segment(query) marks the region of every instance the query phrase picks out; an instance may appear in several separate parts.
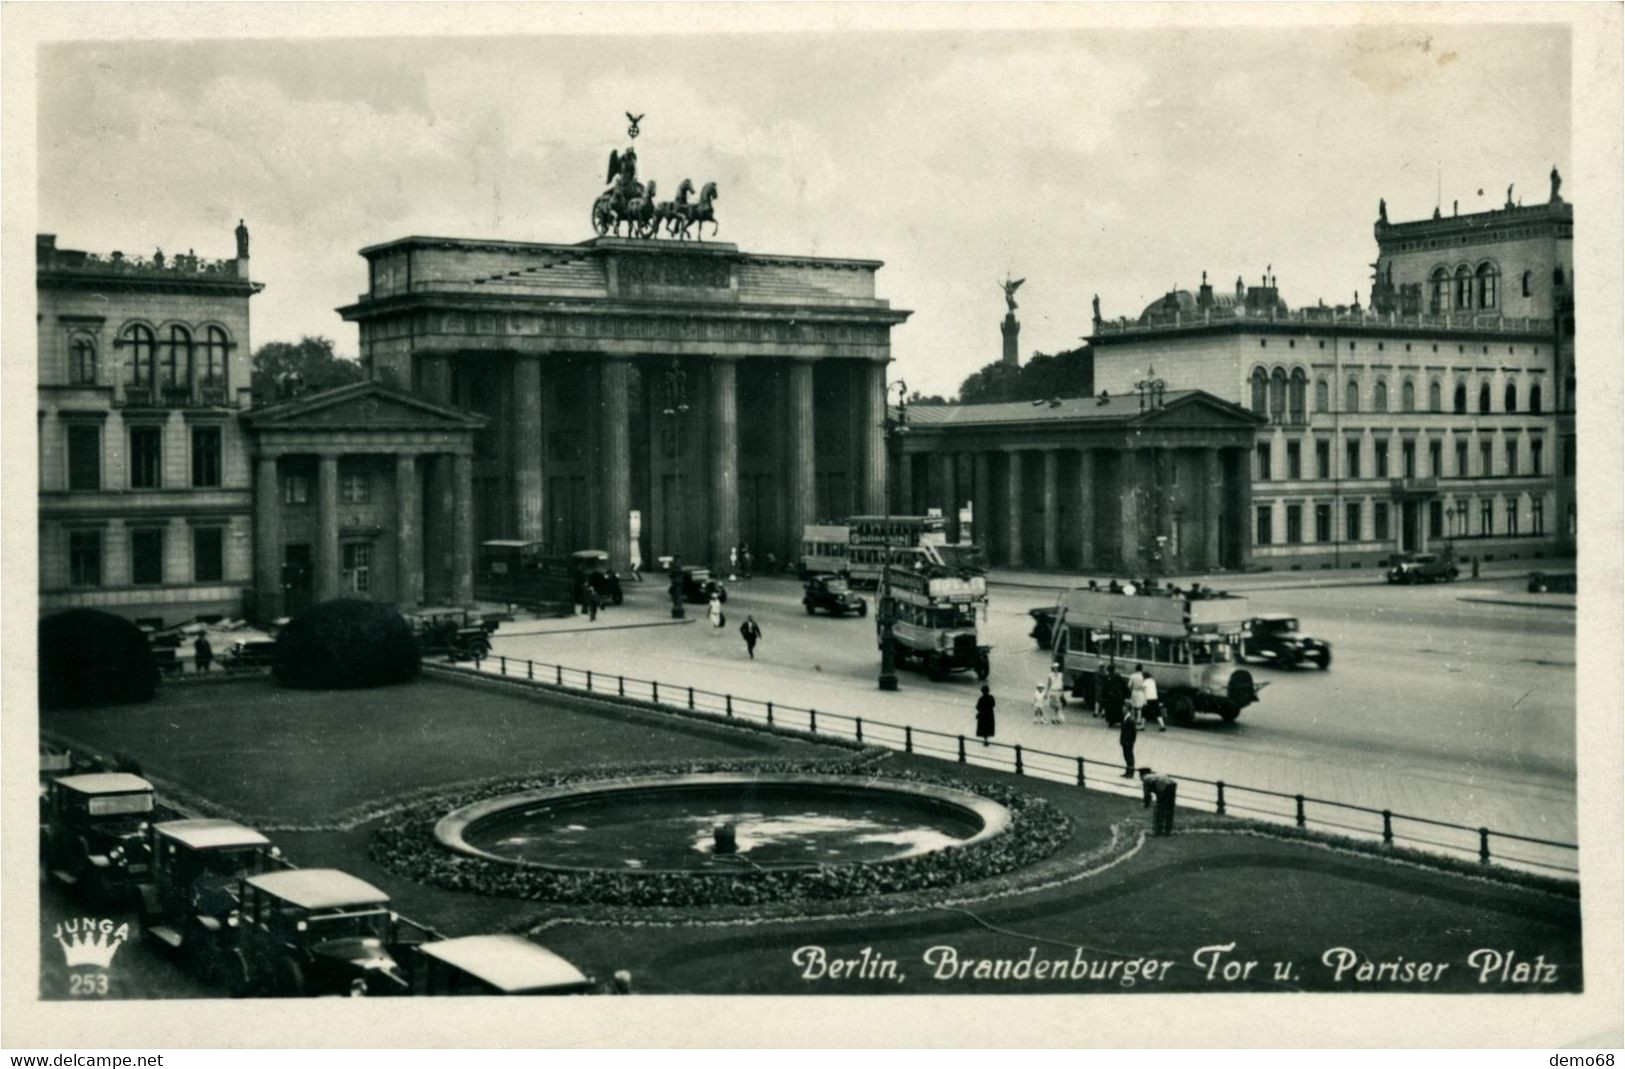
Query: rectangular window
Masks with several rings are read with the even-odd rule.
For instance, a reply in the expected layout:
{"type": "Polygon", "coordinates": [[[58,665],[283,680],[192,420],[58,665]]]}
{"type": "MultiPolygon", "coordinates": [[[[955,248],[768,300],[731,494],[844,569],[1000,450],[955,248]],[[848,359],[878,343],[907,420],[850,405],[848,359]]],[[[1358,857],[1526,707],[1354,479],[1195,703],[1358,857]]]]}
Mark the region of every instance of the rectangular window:
{"type": "Polygon", "coordinates": [[[1389,505],[1385,502],[1376,502],[1373,507],[1373,538],[1378,541],[1386,541],[1389,537],[1389,505]]]}
{"type": "Polygon", "coordinates": [[[1530,443],[1531,457],[1531,473],[1536,476],[1543,475],[1543,440],[1539,438],[1532,438],[1530,443]]]}
{"type": "Polygon", "coordinates": [[[193,551],[193,582],[220,582],[223,578],[223,529],[218,527],[194,527],[192,531],[193,551]]]}
{"type": "Polygon", "coordinates": [[[1361,477],[1361,444],[1359,438],[1350,438],[1346,444],[1346,464],[1345,477],[1351,479],[1357,479],[1361,477]]]}
{"type": "Polygon", "coordinates": [[[1346,503],[1346,511],[1345,540],[1351,542],[1357,542],[1361,540],[1361,505],[1357,503],[1346,503]]]}
{"type": "Polygon", "coordinates": [[[1544,496],[1537,495],[1532,498],[1531,511],[1532,535],[1544,535],[1544,496]]]}
{"type": "Polygon", "coordinates": [[[68,536],[69,544],[69,584],[76,587],[100,587],[102,580],[102,535],[100,531],[70,531],[68,536]]]}
{"type": "Polygon", "coordinates": [[[1332,508],[1330,504],[1316,504],[1315,509],[1315,540],[1319,543],[1328,543],[1332,541],[1332,508]]]}
{"type": "Polygon", "coordinates": [[[1255,545],[1267,546],[1273,543],[1273,527],[1272,506],[1266,505],[1256,506],[1255,513],[1255,545]]]}
{"type": "Polygon", "coordinates": [[[1286,521],[1287,527],[1286,538],[1287,544],[1300,544],[1302,540],[1302,506],[1293,504],[1286,507],[1286,521]]]}
{"type": "Polygon", "coordinates": [[[1519,532],[1519,510],[1517,498],[1507,498],[1505,503],[1506,515],[1506,533],[1510,536],[1517,536],[1519,532]]]}
{"type": "Polygon", "coordinates": [[[309,503],[310,483],[308,476],[300,474],[287,474],[284,479],[283,504],[288,505],[303,505],[309,503]]]}
{"type": "Polygon", "coordinates": [[[1444,506],[1442,501],[1434,500],[1429,503],[1429,538],[1442,538],[1444,534],[1444,506]]]}
{"type": "Polygon", "coordinates": [[[1490,477],[1494,475],[1493,464],[1492,442],[1486,437],[1480,441],[1479,447],[1480,455],[1480,474],[1484,477],[1490,477]]]}
{"type": "Polygon", "coordinates": [[[1257,480],[1262,481],[1268,481],[1272,478],[1271,471],[1271,445],[1265,441],[1257,444],[1256,450],[1257,462],[1257,480]]]}
{"type": "Polygon", "coordinates": [[[1287,443],[1287,479],[1297,480],[1302,478],[1301,467],[1301,446],[1299,442],[1295,441],[1287,443]]]}
{"type": "Polygon", "coordinates": [[[1402,462],[1403,468],[1402,473],[1403,477],[1408,479],[1416,477],[1416,459],[1417,455],[1415,441],[1406,439],[1402,444],[1402,462]]]}
{"type": "Polygon", "coordinates": [[[1455,473],[1457,477],[1465,478],[1470,475],[1468,456],[1468,444],[1465,438],[1458,438],[1455,443],[1455,462],[1456,466],[1455,473]]]}
{"type": "Polygon", "coordinates": [[[135,529],[130,532],[131,582],[137,585],[160,585],[163,581],[163,529],[150,528],[146,529],[135,529]]]}
{"type": "Polygon", "coordinates": [[[1442,442],[1436,439],[1430,441],[1428,446],[1429,454],[1430,476],[1437,478],[1443,474],[1442,455],[1442,442]]]}
{"type": "Polygon", "coordinates": [[[131,489],[158,489],[161,484],[162,429],[158,427],[140,426],[131,428],[129,433],[130,445],[129,471],[131,489]]]}
{"type": "Polygon", "coordinates": [[[221,486],[222,436],[221,428],[198,426],[192,429],[192,485],[197,488],[221,486]]]}
{"type": "Polygon", "coordinates": [[[1565,436],[1562,441],[1563,455],[1563,477],[1575,477],[1577,469],[1577,459],[1576,438],[1572,436],[1565,436]]]}
{"type": "Polygon", "coordinates": [[[1389,474],[1389,450],[1387,441],[1380,439],[1374,442],[1375,452],[1375,477],[1380,478],[1387,478],[1389,474]]]}
{"type": "Polygon", "coordinates": [[[353,593],[366,594],[370,589],[370,567],[372,546],[368,543],[347,543],[342,546],[342,578],[345,589],[353,593]]]}
{"type": "Polygon", "coordinates": [[[1322,439],[1315,442],[1316,467],[1316,479],[1331,479],[1330,443],[1322,439]]]}
{"type": "Polygon", "coordinates": [[[1519,473],[1519,451],[1516,437],[1508,437],[1506,446],[1507,476],[1516,477],[1519,473]]]}
{"type": "Polygon", "coordinates": [[[340,494],[342,502],[346,504],[366,504],[369,499],[369,485],[367,475],[363,473],[350,473],[343,476],[340,481],[340,494]]]}
{"type": "Polygon", "coordinates": [[[70,424],[67,429],[68,477],[68,490],[101,490],[101,426],[85,424],[70,424]]]}
{"type": "Polygon", "coordinates": [[[1493,499],[1486,497],[1480,501],[1480,536],[1489,536],[1493,534],[1493,499]]]}

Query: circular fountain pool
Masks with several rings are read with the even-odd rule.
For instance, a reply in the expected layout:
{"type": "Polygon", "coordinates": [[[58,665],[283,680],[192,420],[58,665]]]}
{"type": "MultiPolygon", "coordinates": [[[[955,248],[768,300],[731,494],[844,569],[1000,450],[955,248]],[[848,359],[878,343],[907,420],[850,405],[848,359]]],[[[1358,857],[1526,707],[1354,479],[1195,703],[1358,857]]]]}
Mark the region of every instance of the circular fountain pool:
{"type": "Polygon", "coordinates": [[[883,779],[806,774],[695,774],[591,782],[501,796],[458,809],[437,822],[434,833],[441,843],[464,854],[515,865],[570,870],[735,872],[891,861],[964,846],[991,838],[1010,824],[1010,811],[984,796],[935,785],[883,779]],[[718,827],[730,827],[736,848],[718,847],[718,827]]]}

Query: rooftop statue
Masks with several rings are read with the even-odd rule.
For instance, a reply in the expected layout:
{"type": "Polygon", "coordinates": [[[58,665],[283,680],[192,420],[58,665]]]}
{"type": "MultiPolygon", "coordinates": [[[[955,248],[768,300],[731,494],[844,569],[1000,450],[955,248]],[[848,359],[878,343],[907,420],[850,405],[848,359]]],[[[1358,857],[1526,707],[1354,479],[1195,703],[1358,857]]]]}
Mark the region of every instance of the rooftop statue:
{"type": "Polygon", "coordinates": [[[1386,207],[1385,199],[1379,197],[1379,222],[1385,225],[1389,223],[1386,207]]]}
{"type": "Polygon", "coordinates": [[[1550,173],[1550,202],[1557,202],[1561,201],[1560,190],[1562,179],[1555,164],[1550,173]]]}
{"type": "MultiPolygon", "coordinates": [[[[701,224],[711,222],[714,235],[718,227],[713,204],[718,197],[716,184],[708,181],[701,189],[698,202],[690,203],[689,198],[694,192],[694,183],[686,178],[680,183],[674,201],[657,201],[656,182],[651,179],[646,184],[638,179],[636,149],[629,145],[624,152],[612,150],[605,181],[608,187],[594,202],[591,212],[591,224],[600,237],[612,234],[619,236],[623,225],[629,238],[654,238],[662,234],[681,240],[690,237],[690,227],[701,224]]],[[[640,133],[640,123],[645,115],[626,112],[629,137],[635,139],[640,133]]]]}
{"type": "Polygon", "coordinates": [[[1026,279],[1009,280],[1008,275],[1006,280],[1000,284],[1007,302],[1007,311],[1013,314],[1019,306],[1014,298],[1014,294],[1024,283],[1026,279]]]}

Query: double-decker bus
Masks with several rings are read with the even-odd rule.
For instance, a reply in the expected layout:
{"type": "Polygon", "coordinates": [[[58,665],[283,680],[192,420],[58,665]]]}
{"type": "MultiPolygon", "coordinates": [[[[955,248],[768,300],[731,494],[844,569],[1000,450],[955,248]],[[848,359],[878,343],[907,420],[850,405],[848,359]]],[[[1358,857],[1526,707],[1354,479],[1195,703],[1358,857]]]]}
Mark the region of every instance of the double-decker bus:
{"type": "Polygon", "coordinates": [[[848,519],[849,541],[847,572],[850,584],[878,588],[889,551],[892,567],[911,565],[917,554],[909,552],[923,545],[946,545],[946,524],[942,516],[856,516],[848,519]]]}
{"type": "Polygon", "coordinates": [[[895,559],[883,594],[879,620],[889,616],[893,621],[893,653],[898,667],[917,664],[936,682],[956,671],[974,671],[979,679],[986,679],[990,671],[990,647],[978,644],[977,609],[986,599],[986,580],[982,575],[954,574],[929,560],[931,546],[896,552],[916,555],[913,565],[899,566],[895,559]]]}
{"type": "Polygon", "coordinates": [[[803,580],[814,574],[830,574],[843,575],[847,574],[850,545],[850,529],[848,524],[809,524],[804,526],[801,545],[801,555],[797,563],[798,577],[803,580]]]}
{"type": "Polygon", "coordinates": [[[1139,663],[1156,677],[1160,699],[1169,719],[1179,724],[1189,724],[1195,713],[1215,713],[1228,722],[1237,718],[1244,707],[1258,700],[1259,689],[1250,672],[1240,666],[1242,641],[1249,615],[1246,597],[1225,595],[1198,597],[1074,589],[1061,596],[1053,631],[1053,656],[1062,661],[1065,684],[1072,695],[1093,702],[1099,672],[1112,665],[1125,676],[1139,663]]]}

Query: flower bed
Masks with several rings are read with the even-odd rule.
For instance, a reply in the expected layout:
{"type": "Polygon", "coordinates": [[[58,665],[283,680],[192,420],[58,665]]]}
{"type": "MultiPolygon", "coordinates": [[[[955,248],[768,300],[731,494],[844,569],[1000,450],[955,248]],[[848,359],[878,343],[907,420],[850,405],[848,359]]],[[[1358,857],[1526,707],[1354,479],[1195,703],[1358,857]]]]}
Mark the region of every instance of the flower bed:
{"type": "Polygon", "coordinates": [[[734,906],[869,897],[955,886],[1017,870],[1052,855],[1070,835],[1070,821],[1050,802],[1001,786],[903,773],[891,777],[908,782],[937,784],[983,795],[1007,807],[1013,818],[1003,833],[971,846],[882,862],[840,864],[793,870],[744,870],[726,873],[603,871],[566,872],[501,863],[451,852],[434,837],[434,825],[449,811],[488,798],[519,791],[631,776],[740,771],[775,772],[831,772],[830,763],[723,761],[569,773],[496,782],[434,796],[389,818],[370,839],[370,856],[387,867],[410,878],[455,890],[546,902],[609,906],[664,907],[734,906]]]}

